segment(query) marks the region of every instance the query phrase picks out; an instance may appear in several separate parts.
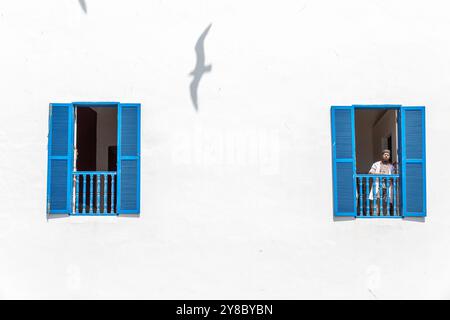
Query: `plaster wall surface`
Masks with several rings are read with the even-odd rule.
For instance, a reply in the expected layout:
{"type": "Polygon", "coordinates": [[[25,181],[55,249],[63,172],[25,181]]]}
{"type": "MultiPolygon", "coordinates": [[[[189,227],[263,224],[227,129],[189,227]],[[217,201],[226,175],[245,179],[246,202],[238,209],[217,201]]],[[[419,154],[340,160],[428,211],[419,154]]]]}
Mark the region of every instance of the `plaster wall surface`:
{"type": "Polygon", "coordinates": [[[448,162],[450,79],[449,5],[447,1],[268,1],[226,1],[86,0],[87,14],[76,0],[45,0],[41,1],[3,1],[0,10],[0,96],[0,298],[145,298],[149,299],[180,298],[238,299],[319,298],[450,298],[450,217],[446,198],[450,177],[448,162]],[[330,105],[381,104],[426,105],[428,217],[424,220],[333,220],[332,195],[330,105]],[[108,218],[98,217],[46,219],[48,106],[49,102],[102,101],[138,102],[142,104],[141,162],[141,217],[108,218]],[[204,75],[198,87],[199,109],[196,113],[189,96],[190,75],[196,61],[194,45],[210,22],[212,26],[205,40],[206,64],[212,64],[212,71],[204,75]]]}

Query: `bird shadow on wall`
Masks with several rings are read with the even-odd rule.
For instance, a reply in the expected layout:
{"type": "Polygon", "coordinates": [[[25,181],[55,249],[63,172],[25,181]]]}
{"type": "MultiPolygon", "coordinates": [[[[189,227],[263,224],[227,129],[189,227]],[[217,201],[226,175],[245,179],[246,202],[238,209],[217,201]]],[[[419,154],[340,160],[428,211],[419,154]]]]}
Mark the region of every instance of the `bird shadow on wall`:
{"type": "Polygon", "coordinates": [[[81,7],[85,14],[87,14],[87,8],[86,1],[84,0],[78,0],[81,7]]]}
{"type": "Polygon", "coordinates": [[[194,70],[189,73],[190,76],[193,76],[190,86],[190,94],[193,106],[198,113],[198,87],[201,79],[206,72],[211,72],[212,68],[211,64],[205,66],[205,57],[204,42],[207,35],[212,25],[213,24],[209,24],[209,25],[203,32],[198,39],[195,45],[196,59],[196,64],[194,70]]]}

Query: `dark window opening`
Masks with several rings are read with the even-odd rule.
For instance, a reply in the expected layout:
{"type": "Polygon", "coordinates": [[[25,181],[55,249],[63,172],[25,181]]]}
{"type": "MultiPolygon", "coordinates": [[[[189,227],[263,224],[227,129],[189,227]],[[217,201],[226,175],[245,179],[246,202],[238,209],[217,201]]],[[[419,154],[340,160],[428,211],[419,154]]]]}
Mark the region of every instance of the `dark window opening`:
{"type": "Polygon", "coordinates": [[[117,181],[117,107],[101,107],[75,106],[75,157],[74,169],[75,173],[74,194],[74,207],[73,209],[75,213],[114,213],[116,205],[117,181]]]}
{"type": "Polygon", "coordinates": [[[75,113],[76,135],[76,162],[75,167],[77,171],[117,171],[117,144],[117,107],[76,107],[75,113]]]}
{"type": "Polygon", "coordinates": [[[358,174],[365,174],[369,172],[373,163],[381,160],[381,154],[384,149],[389,149],[391,153],[391,163],[396,166],[398,162],[398,141],[399,137],[398,133],[397,110],[393,109],[355,109],[355,127],[356,159],[356,169],[358,174]]]}
{"type": "Polygon", "coordinates": [[[356,182],[357,212],[359,216],[399,216],[399,205],[400,201],[399,190],[398,161],[398,115],[397,110],[393,109],[355,109],[355,141],[356,163],[356,182]],[[381,162],[383,150],[390,150],[390,161],[387,163],[381,162]]]}

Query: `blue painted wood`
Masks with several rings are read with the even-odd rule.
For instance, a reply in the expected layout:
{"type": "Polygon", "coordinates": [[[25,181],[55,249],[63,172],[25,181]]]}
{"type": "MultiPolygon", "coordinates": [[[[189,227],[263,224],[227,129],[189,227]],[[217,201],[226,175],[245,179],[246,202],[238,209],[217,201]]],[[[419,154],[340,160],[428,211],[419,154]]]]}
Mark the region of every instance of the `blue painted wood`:
{"type": "Polygon", "coordinates": [[[379,183],[378,182],[378,178],[373,178],[372,181],[372,195],[373,197],[372,216],[378,216],[377,198],[377,193],[375,189],[375,184],[379,183]]]}
{"type": "Polygon", "coordinates": [[[391,207],[390,204],[391,197],[390,184],[391,186],[390,182],[391,178],[386,178],[387,184],[386,183],[387,190],[386,188],[387,196],[386,194],[387,199],[387,203],[386,201],[387,207],[387,215],[389,216],[391,215],[390,208],[391,207]]]}
{"type": "Polygon", "coordinates": [[[402,107],[401,106],[400,104],[388,104],[376,105],[378,104],[370,105],[363,105],[355,104],[351,106],[355,108],[356,109],[386,109],[393,110],[391,109],[398,110],[402,107]]]}
{"type": "Polygon", "coordinates": [[[370,218],[374,219],[372,218],[381,219],[388,219],[403,218],[400,216],[380,216],[377,215],[373,216],[364,216],[360,218],[370,218]]]}
{"type": "Polygon", "coordinates": [[[400,176],[397,174],[388,175],[374,174],[358,174],[355,176],[360,177],[377,178],[381,177],[388,178],[397,178],[400,176]]]}
{"type": "Polygon", "coordinates": [[[379,210],[380,216],[384,215],[383,206],[383,187],[382,187],[385,182],[383,177],[382,177],[380,178],[379,179],[380,183],[378,188],[380,195],[379,202],[380,202],[379,206],[380,206],[379,210]]]}
{"type": "Polygon", "coordinates": [[[108,186],[107,188],[108,182],[108,176],[110,175],[105,175],[103,176],[104,182],[103,199],[103,213],[108,213],[107,206],[107,200],[108,186]]]}
{"type": "Polygon", "coordinates": [[[398,158],[397,173],[400,177],[397,181],[397,212],[399,216],[403,217],[403,206],[402,208],[403,198],[402,190],[403,188],[403,180],[402,182],[403,170],[402,165],[404,156],[403,156],[404,134],[402,129],[403,125],[401,108],[397,113],[398,138],[398,144],[397,148],[398,154],[398,158]]]}
{"type": "MultiPolygon", "coordinates": [[[[366,202],[366,215],[370,215],[370,202],[369,198],[370,186],[370,177],[365,177],[366,180],[366,188],[365,192],[366,202]]],[[[361,179],[364,178],[364,177],[361,177],[361,179]]]]}
{"type": "Polygon", "coordinates": [[[82,213],[85,214],[86,212],[86,175],[84,174],[82,175],[83,181],[83,196],[82,209],[82,213]]]}
{"type": "Polygon", "coordinates": [[[334,215],[339,216],[351,216],[355,217],[357,215],[356,208],[356,168],[355,141],[354,132],[355,128],[354,123],[354,108],[350,106],[331,106],[332,145],[333,189],[334,211],[334,215]]]}
{"type": "MultiPolygon", "coordinates": [[[[82,216],[98,216],[96,217],[101,216],[117,216],[117,214],[113,213],[102,213],[98,214],[96,213],[90,214],[92,213],[87,213],[82,215],[82,216]]],[[[81,215],[82,214],[72,214],[75,216],[81,216],[81,215]]]]}
{"type": "Polygon", "coordinates": [[[120,208],[121,196],[121,164],[121,145],[122,117],[122,108],[119,103],[117,114],[118,118],[117,131],[117,162],[116,160],[117,166],[117,204],[116,208],[117,210],[117,214],[120,214],[121,210],[120,208]]]}
{"type": "Polygon", "coordinates": [[[401,128],[402,148],[402,160],[401,164],[402,174],[402,214],[406,217],[426,217],[426,164],[425,141],[425,107],[401,107],[401,116],[402,124],[401,128]]]}
{"type": "Polygon", "coordinates": [[[89,202],[89,213],[93,213],[93,174],[89,174],[90,189],[89,202]]]}
{"type": "Polygon", "coordinates": [[[77,107],[117,107],[119,104],[119,102],[72,102],[72,106],[73,105],[77,107]]]}
{"type": "MultiPolygon", "coordinates": [[[[393,104],[371,105],[365,105],[355,104],[351,106],[357,109],[383,109],[398,110],[398,120],[399,128],[402,128],[401,121],[400,111],[402,107],[400,104],[393,104]]],[[[376,202],[378,202],[375,194],[373,194],[372,209],[373,214],[378,213],[374,216],[379,217],[380,208],[380,204],[376,202]]],[[[402,160],[401,151],[402,139],[400,138],[398,142],[398,157],[402,160]]],[[[401,184],[403,183],[399,180],[396,182],[399,194],[401,191],[401,184]]],[[[377,181],[374,177],[372,180],[372,185],[377,181]]],[[[396,203],[399,208],[403,201],[400,201],[400,203],[396,203]]],[[[400,137],[401,135],[399,131],[400,137]]]]}
{"type": "Polygon", "coordinates": [[[118,150],[117,154],[118,158],[117,162],[118,166],[117,181],[117,214],[139,214],[140,210],[140,104],[119,104],[118,121],[118,150]]]}
{"type": "Polygon", "coordinates": [[[398,215],[397,208],[397,179],[394,178],[393,181],[393,208],[394,216],[398,215]]]}
{"type": "Polygon", "coordinates": [[[100,212],[100,189],[101,183],[100,181],[101,175],[96,175],[97,191],[96,201],[97,203],[96,213],[99,214],[100,212]]]}
{"type": "Polygon", "coordinates": [[[104,177],[104,214],[107,210],[107,194],[108,186],[107,175],[111,175],[111,212],[140,213],[140,104],[120,104],[116,102],[75,102],[73,103],[54,103],[50,105],[49,122],[48,172],[47,189],[47,203],[48,213],[57,213],[95,215],[101,213],[101,177],[104,177]],[[91,172],[73,173],[73,143],[74,133],[73,128],[74,106],[79,107],[118,107],[118,141],[123,140],[123,144],[118,143],[118,171],[113,173],[103,172],[91,172]],[[77,194],[74,208],[72,197],[73,183],[76,183],[77,194]],[[82,209],[79,208],[80,200],[80,188],[82,188],[82,209]],[[120,185],[122,180],[127,184],[131,184],[131,188],[126,185],[123,189],[120,185]],[[94,197],[97,204],[96,212],[94,212],[94,197]],[[89,194],[87,190],[87,179],[89,175],[89,194]],[[86,212],[88,200],[89,202],[89,212],[86,212]],[[120,199],[122,188],[124,199],[120,199]],[[120,204],[124,204],[124,208],[119,210],[120,204]],[[114,192],[115,184],[119,192],[114,192]],[[60,178],[66,176],[65,182],[60,178]],[[83,186],[80,186],[81,180],[83,178],[83,186]],[[120,128],[124,123],[124,131],[120,128]],[[62,128],[65,133],[60,135],[62,128]],[[61,110],[66,107],[67,112],[61,110]],[[120,118],[124,115],[124,121],[120,118]],[[117,175],[117,181],[113,177],[117,175]],[[124,166],[123,175],[121,170],[124,166]],[[122,109],[126,111],[121,113],[122,109]],[[57,116],[53,117],[56,112],[57,116]]]}
{"type": "Polygon", "coordinates": [[[111,175],[111,213],[114,213],[115,211],[114,195],[115,191],[115,184],[114,179],[115,181],[115,175],[111,175]]]}
{"type": "Polygon", "coordinates": [[[79,176],[76,176],[75,179],[76,186],[75,201],[75,213],[78,213],[79,211],[79,176]]]}
{"type": "Polygon", "coordinates": [[[73,135],[73,108],[71,104],[52,103],[49,107],[49,124],[48,145],[47,200],[47,214],[70,214],[72,202],[71,199],[73,182],[71,173],[72,171],[73,135]]]}
{"type": "Polygon", "coordinates": [[[97,175],[116,175],[116,172],[112,171],[77,171],[72,174],[77,175],[92,174],[97,175]]]}
{"type": "Polygon", "coordinates": [[[360,209],[359,211],[359,215],[363,215],[363,201],[364,197],[363,192],[363,178],[357,178],[357,181],[359,181],[359,205],[360,209]]]}
{"type": "Polygon", "coordinates": [[[115,197],[114,188],[116,172],[98,171],[96,175],[94,172],[86,173],[88,171],[78,171],[73,173],[75,184],[75,208],[72,215],[109,215],[110,213],[114,213],[114,201],[115,197]],[[111,177],[111,208],[108,212],[108,204],[107,200],[108,194],[108,177],[111,177]],[[88,183],[87,180],[89,176],[89,192],[87,192],[87,187],[88,183]],[[82,207],[79,206],[81,196],[82,207]],[[89,200],[89,210],[86,208],[89,200]],[[94,201],[97,207],[94,211],[94,201]],[[82,178],[84,182],[80,182],[82,178]],[[84,191],[80,191],[81,187],[84,191]]]}
{"type": "MultiPolygon", "coordinates": [[[[383,195],[382,191],[381,186],[383,182],[387,184],[387,190],[394,184],[393,190],[393,194],[387,193],[387,202],[389,205],[391,197],[394,197],[394,207],[393,211],[395,214],[396,198],[395,199],[397,191],[396,187],[399,176],[398,174],[391,175],[363,174],[357,174],[356,177],[358,179],[365,179],[365,183],[364,202],[366,206],[366,215],[380,216],[384,216],[383,203],[377,200],[377,194],[375,188],[376,183],[379,185],[378,192],[380,192],[380,198],[381,200],[383,195]],[[370,191],[372,188],[373,199],[372,201],[369,199],[370,191]],[[370,208],[370,204],[372,204],[372,214],[370,208]]],[[[388,216],[390,214],[390,205],[386,208],[388,216]]]]}

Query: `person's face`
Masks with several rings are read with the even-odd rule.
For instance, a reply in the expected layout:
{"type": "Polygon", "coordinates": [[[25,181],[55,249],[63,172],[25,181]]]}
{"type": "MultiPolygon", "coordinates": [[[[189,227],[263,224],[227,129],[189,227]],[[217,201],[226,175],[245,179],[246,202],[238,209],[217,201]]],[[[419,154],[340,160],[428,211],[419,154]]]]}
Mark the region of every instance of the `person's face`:
{"type": "Polygon", "coordinates": [[[383,153],[382,157],[383,161],[389,161],[390,157],[390,154],[386,152],[387,153],[383,153]]]}

